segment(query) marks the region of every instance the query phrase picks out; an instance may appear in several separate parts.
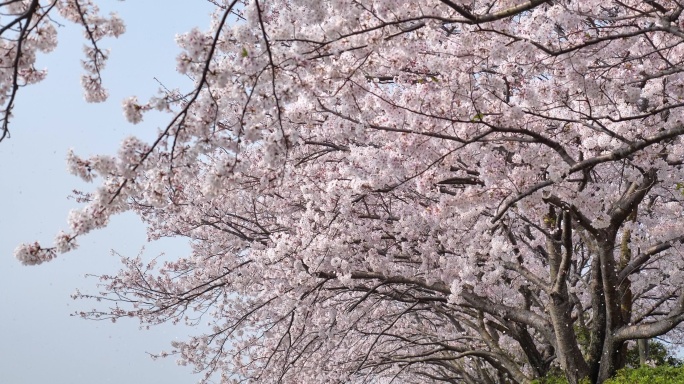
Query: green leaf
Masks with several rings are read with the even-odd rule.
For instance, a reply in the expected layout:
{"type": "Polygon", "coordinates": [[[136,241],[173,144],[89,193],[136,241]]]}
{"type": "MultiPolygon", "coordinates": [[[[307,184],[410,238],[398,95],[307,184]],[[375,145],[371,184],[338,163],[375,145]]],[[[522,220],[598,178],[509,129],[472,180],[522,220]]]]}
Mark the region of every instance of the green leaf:
{"type": "Polygon", "coordinates": [[[483,121],[482,120],[485,115],[481,113],[477,113],[471,120],[471,122],[483,121]]]}
{"type": "Polygon", "coordinates": [[[636,369],[623,369],[619,371],[616,376],[606,381],[605,384],[684,384],[684,369],[670,366],[666,366],[652,367],[644,366],[636,369]]]}

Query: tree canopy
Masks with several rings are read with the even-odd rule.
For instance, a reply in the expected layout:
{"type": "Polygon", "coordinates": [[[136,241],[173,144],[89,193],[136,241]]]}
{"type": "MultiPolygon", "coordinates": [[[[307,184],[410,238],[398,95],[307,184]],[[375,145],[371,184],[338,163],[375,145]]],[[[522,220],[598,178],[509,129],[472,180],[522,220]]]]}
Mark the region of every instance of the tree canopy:
{"type": "MultiPolygon", "coordinates": [[[[123,100],[124,115],[132,123],[144,124],[145,113],[155,108],[169,113],[169,122],[153,143],[127,138],[116,155],[67,156],[69,170],[95,186],[79,195],[86,205],[68,216],[70,227],[57,235],[54,245],[23,244],[15,255],[25,265],[41,264],[75,248],[79,237],[106,225],[113,214],[133,210],[146,224],[151,238],[185,237],[193,247],[190,256],[160,263],[138,257],[122,257],[122,271],[103,278],[102,293],[76,296],[111,300],[113,306],[81,313],[88,318],[137,317],[144,325],[201,320],[213,324],[210,332],[172,343],[169,353],[226,383],[529,383],[559,369],[571,384],[604,382],[625,366],[629,344],[658,336],[681,343],[684,317],[683,199],[684,111],[684,4],[674,1],[420,0],[219,0],[208,31],[195,29],[179,37],[178,71],[195,79],[195,88],[185,95],[169,94],[123,100]]],[[[90,49],[86,50],[84,85],[86,99],[97,102],[107,96],[99,75],[107,55],[98,45],[101,38],[124,32],[122,20],[99,16],[95,2],[87,0],[29,0],[2,2],[2,48],[5,52],[0,80],[6,136],[18,88],[43,78],[33,67],[36,51],[49,51],[57,42],[52,12],[83,26],[90,49]]]]}

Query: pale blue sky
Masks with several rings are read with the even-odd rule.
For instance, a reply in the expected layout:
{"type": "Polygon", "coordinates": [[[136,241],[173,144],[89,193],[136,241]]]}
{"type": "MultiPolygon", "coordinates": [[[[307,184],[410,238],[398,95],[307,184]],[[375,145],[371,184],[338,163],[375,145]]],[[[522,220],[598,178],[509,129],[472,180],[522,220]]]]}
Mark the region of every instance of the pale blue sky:
{"type": "Polygon", "coordinates": [[[184,384],[197,382],[199,376],[190,374],[190,368],[176,366],[173,358],[152,361],[145,352],[158,352],[168,347],[170,340],[183,338],[198,330],[180,326],[165,325],[149,331],[140,331],[135,320],[116,322],[94,322],[68,316],[75,311],[91,309],[94,303],[71,300],[69,296],[78,288],[84,292],[95,292],[96,279],[83,277],[87,273],[115,273],[118,269],[118,258],[109,255],[111,249],[134,257],[144,245],[148,256],[154,256],[163,250],[170,255],[186,253],[189,249],[182,240],[148,245],[144,228],[132,214],[116,217],[108,228],[81,239],[79,249],[41,266],[24,268],[13,258],[13,250],[19,243],[38,240],[49,244],[59,229],[65,228],[67,213],[78,205],[67,198],[73,188],[90,188],[66,172],[65,153],[71,147],[79,154],[115,153],[121,140],[128,135],[134,134],[149,140],[166,120],[164,116],[147,116],[143,123],[133,126],[125,121],[120,106],[122,98],[137,95],[141,101],[154,95],[159,87],[153,78],[157,77],[168,86],[188,89],[191,83],[175,73],[175,56],[179,52],[173,37],[196,26],[206,29],[213,6],[204,0],[132,0],[123,2],[110,0],[98,2],[118,12],[126,23],[127,32],[117,40],[107,39],[101,46],[111,48],[111,57],[104,74],[105,84],[111,93],[109,101],[102,104],[85,104],[79,82],[83,42],[80,28],[70,25],[60,29],[60,43],[56,51],[39,59],[38,68],[47,67],[50,73],[44,82],[21,90],[11,125],[12,138],[0,143],[0,384],[93,384],[105,383],[184,384]]]}

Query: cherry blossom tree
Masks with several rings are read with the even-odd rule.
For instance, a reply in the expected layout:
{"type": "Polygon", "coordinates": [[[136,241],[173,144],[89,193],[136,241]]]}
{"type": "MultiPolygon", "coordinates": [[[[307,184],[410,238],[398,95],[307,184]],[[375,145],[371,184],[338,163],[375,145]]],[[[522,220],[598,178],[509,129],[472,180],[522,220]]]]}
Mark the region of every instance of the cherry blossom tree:
{"type": "MultiPolygon", "coordinates": [[[[24,244],[15,253],[24,264],[40,264],[74,248],[79,237],[106,225],[112,214],[134,210],[147,225],[150,239],[185,236],[193,247],[188,257],[158,263],[141,257],[122,257],[123,270],[101,278],[102,293],[75,295],[112,303],[80,314],[95,319],[137,318],[144,326],[166,322],[209,323],[212,331],[173,344],[168,353],[225,383],[325,383],[370,382],[525,383],[561,371],[571,383],[602,383],[624,365],[628,345],[657,336],[681,343],[684,317],[683,199],[684,111],[684,4],[674,1],[427,0],[400,2],[389,0],[219,0],[210,30],[194,30],[179,37],[178,71],[195,79],[195,89],[186,95],[161,95],[144,102],[133,96],[122,103],[129,122],[141,123],[149,109],[168,111],[170,121],[152,144],[127,138],[116,156],[68,157],[69,171],[98,186],[80,195],[86,206],[69,214],[70,228],[58,234],[54,245],[24,244]]],[[[7,42],[19,69],[30,67],[38,31],[29,15],[51,12],[36,1],[10,2],[20,38],[7,42]]],[[[55,2],[57,9],[94,9],[94,4],[74,0],[55,2]]],[[[2,75],[2,87],[13,96],[19,76],[2,75]]],[[[124,28],[110,18],[106,34],[116,35],[124,28]]],[[[97,62],[97,49],[87,56],[97,62]]]]}
{"type": "Polygon", "coordinates": [[[0,3],[0,142],[9,136],[9,122],[18,92],[21,87],[38,82],[46,76],[46,71],[35,68],[37,52],[48,53],[57,46],[57,22],[52,15],[57,13],[65,20],[82,26],[86,40],[82,65],[85,72],[81,80],[87,102],[101,102],[107,98],[107,93],[102,84],[101,71],[105,66],[109,53],[98,45],[99,41],[107,36],[117,37],[125,31],[123,21],[114,14],[104,17],[100,14],[99,8],[91,0],[53,0],[49,1],[33,0],[7,0],[0,3]]]}

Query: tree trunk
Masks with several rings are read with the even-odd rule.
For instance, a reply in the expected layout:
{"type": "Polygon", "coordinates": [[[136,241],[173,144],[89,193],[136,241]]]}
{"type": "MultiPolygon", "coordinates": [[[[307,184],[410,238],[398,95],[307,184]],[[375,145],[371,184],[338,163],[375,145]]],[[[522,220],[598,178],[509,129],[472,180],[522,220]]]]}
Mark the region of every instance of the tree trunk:
{"type": "Polygon", "coordinates": [[[550,275],[552,283],[550,315],[555,332],[557,348],[556,354],[570,384],[577,384],[584,378],[589,376],[589,368],[584,358],[577,342],[577,336],[573,327],[572,312],[572,306],[569,299],[566,280],[573,252],[571,240],[571,217],[569,212],[562,211],[559,215],[555,215],[554,209],[549,210],[549,227],[557,227],[557,235],[547,239],[547,246],[549,257],[550,275]]]}
{"type": "Polygon", "coordinates": [[[639,364],[642,365],[646,365],[646,364],[649,359],[649,345],[648,343],[649,339],[638,339],[637,342],[638,351],[639,355],[639,364]]]}
{"type": "Polygon", "coordinates": [[[590,365],[590,379],[592,383],[597,382],[599,374],[601,357],[606,331],[606,320],[605,299],[603,293],[601,273],[598,259],[592,263],[591,278],[592,306],[592,317],[593,321],[591,329],[590,342],[588,350],[588,361],[590,365]]]}
{"type": "Polygon", "coordinates": [[[615,243],[614,241],[615,237],[613,233],[608,233],[605,237],[599,244],[599,257],[602,279],[602,286],[604,294],[606,311],[606,332],[602,352],[597,382],[602,383],[614,375],[616,371],[624,365],[624,359],[620,358],[624,342],[615,340],[614,334],[623,324],[621,302],[618,292],[617,281],[617,266],[614,259],[613,251],[615,243]]]}

